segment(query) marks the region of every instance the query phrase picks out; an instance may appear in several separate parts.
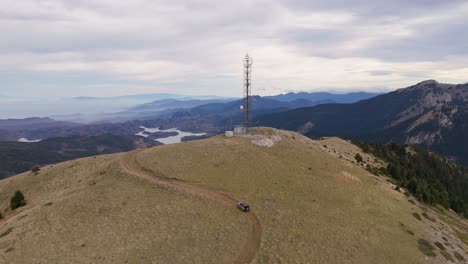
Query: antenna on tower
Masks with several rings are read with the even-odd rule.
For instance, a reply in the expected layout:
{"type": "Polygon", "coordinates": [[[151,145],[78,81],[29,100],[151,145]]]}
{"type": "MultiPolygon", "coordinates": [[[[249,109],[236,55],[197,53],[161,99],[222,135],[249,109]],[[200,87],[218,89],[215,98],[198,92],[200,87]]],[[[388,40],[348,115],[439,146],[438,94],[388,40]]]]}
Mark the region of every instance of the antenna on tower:
{"type": "Polygon", "coordinates": [[[250,58],[248,54],[247,53],[244,59],[244,103],[243,108],[245,115],[244,122],[244,126],[248,128],[251,124],[251,72],[253,60],[250,58]]]}

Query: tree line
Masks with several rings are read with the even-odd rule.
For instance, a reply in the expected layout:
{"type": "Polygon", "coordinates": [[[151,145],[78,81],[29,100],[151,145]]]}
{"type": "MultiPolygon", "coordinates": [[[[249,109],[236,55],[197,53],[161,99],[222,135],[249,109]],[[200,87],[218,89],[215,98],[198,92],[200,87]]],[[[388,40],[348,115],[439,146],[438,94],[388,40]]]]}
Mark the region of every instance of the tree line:
{"type": "Polygon", "coordinates": [[[420,201],[430,204],[438,204],[451,209],[463,216],[468,218],[468,169],[454,163],[426,150],[414,146],[395,144],[367,143],[358,141],[354,141],[355,144],[362,148],[364,152],[370,153],[388,163],[387,167],[379,168],[369,168],[374,173],[388,175],[393,178],[398,186],[403,187],[407,190],[420,201]]]}

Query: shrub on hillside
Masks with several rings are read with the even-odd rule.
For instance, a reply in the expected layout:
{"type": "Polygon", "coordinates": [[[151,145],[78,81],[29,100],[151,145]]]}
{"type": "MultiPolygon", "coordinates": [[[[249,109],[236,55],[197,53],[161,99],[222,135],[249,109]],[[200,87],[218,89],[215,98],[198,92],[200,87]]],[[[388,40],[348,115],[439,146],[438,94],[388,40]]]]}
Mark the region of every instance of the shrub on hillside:
{"type": "Polygon", "coordinates": [[[412,215],[417,219],[421,221],[422,221],[422,219],[418,213],[413,213],[412,215]]]}
{"type": "Polygon", "coordinates": [[[38,166],[34,166],[31,168],[31,172],[35,174],[36,176],[40,171],[40,167],[38,166]]]}
{"type": "Polygon", "coordinates": [[[10,207],[13,211],[14,210],[18,208],[26,205],[26,202],[24,196],[21,191],[16,191],[12,198],[11,199],[10,203],[10,207]]]}
{"type": "Polygon", "coordinates": [[[14,228],[10,227],[2,233],[0,234],[0,238],[5,236],[9,234],[14,230],[12,229],[14,228]]]}
{"type": "Polygon", "coordinates": [[[363,162],[363,158],[358,152],[355,156],[355,160],[359,163],[363,162]]]}
{"type": "Polygon", "coordinates": [[[465,261],[465,259],[461,254],[456,251],[453,252],[453,253],[456,258],[460,261],[465,261]]]}
{"type": "Polygon", "coordinates": [[[418,242],[418,247],[422,253],[428,256],[429,256],[433,257],[437,255],[436,254],[434,251],[435,248],[430,244],[430,242],[424,239],[419,239],[418,242]]]}

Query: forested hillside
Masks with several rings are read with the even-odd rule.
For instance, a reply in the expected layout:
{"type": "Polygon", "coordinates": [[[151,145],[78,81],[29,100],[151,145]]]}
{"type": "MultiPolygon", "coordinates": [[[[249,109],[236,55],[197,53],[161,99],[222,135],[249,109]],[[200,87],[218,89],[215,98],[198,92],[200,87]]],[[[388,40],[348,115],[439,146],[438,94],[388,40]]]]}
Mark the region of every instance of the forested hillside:
{"type": "Polygon", "coordinates": [[[468,215],[468,169],[451,162],[423,149],[412,147],[407,145],[391,144],[372,144],[361,142],[354,142],[358,145],[366,152],[369,152],[382,159],[388,163],[387,167],[379,168],[368,167],[373,173],[390,175],[396,182],[400,186],[405,188],[419,200],[431,204],[439,204],[447,208],[451,208],[458,213],[467,217],[468,215]]]}
{"type": "Polygon", "coordinates": [[[54,138],[47,139],[36,143],[28,143],[5,141],[0,141],[0,179],[30,170],[33,166],[40,165],[51,164],[83,157],[127,151],[140,147],[159,144],[156,141],[140,137],[132,136],[122,136],[106,134],[101,135],[81,136],[77,136],[54,138]]]}

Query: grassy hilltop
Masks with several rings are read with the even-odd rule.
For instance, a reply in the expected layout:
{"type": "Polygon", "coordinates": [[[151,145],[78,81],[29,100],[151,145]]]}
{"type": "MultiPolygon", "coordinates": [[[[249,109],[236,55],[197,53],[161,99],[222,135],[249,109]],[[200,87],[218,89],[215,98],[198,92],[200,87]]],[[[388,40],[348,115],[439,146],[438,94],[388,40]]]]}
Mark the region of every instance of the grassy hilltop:
{"type": "Polygon", "coordinates": [[[364,169],[365,164],[384,167],[384,163],[348,142],[337,138],[330,138],[314,141],[295,133],[259,127],[257,136],[227,138],[221,135],[209,139],[155,147],[132,152],[94,157],[66,162],[44,168],[36,175],[30,172],[0,181],[0,210],[4,218],[0,222],[0,263],[56,262],[65,260],[69,263],[241,263],[245,262],[260,263],[442,263],[452,260],[457,264],[467,259],[468,225],[465,220],[444,209],[428,208],[398,190],[382,176],[374,176],[364,169]],[[21,190],[28,204],[13,211],[9,209],[10,198],[16,190],[21,190]],[[248,201],[253,211],[245,214],[235,208],[235,200],[248,201]],[[359,164],[354,160],[358,152],[365,162],[359,164]]]}

